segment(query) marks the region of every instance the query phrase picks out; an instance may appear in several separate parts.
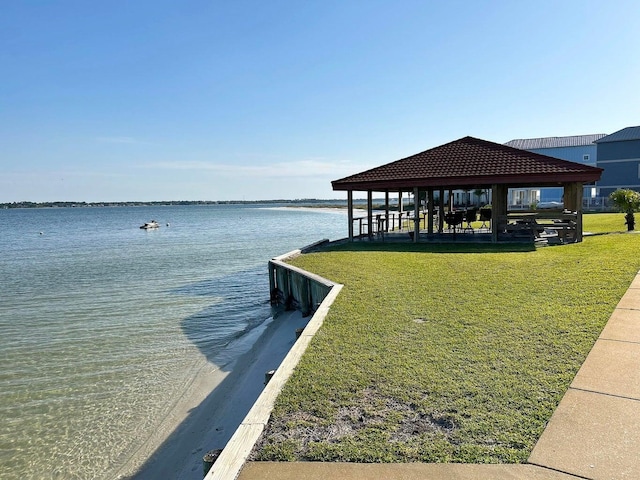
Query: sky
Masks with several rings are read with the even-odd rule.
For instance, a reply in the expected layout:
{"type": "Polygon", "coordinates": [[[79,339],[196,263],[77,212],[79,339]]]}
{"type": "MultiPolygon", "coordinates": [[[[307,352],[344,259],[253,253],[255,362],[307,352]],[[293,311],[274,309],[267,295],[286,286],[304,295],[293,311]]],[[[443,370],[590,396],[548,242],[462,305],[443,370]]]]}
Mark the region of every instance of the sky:
{"type": "Polygon", "coordinates": [[[640,3],[636,0],[495,0],[292,1],[284,0],[127,0],[85,1],[3,0],[0,26],[0,202],[216,200],[321,199],[346,198],[346,192],[332,192],[331,181],[408,156],[469,135],[500,143],[514,139],[607,133],[640,123],[640,3]]]}

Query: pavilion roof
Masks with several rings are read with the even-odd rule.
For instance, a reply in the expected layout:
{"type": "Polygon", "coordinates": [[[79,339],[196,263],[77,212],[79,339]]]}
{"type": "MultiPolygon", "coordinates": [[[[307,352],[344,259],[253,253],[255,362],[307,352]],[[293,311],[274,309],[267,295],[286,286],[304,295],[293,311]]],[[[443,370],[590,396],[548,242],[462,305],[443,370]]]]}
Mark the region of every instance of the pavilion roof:
{"type": "Polygon", "coordinates": [[[550,186],[570,182],[594,182],[600,178],[603,169],[568,161],[468,136],[460,139],[390,163],[331,182],[334,190],[376,190],[407,189],[417,187],[474,188],[485,187],[494,184],[507,184],[511,186],[550,186]]]}

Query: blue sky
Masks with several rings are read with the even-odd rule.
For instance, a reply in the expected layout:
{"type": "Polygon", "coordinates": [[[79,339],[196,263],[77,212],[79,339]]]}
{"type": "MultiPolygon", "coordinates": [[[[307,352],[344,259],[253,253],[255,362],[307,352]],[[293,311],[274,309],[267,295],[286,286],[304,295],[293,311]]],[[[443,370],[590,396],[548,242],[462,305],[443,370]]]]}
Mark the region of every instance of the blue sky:
{"type": "Polygon", "coordinates": [[[333,192],[329,182],[469,135],[501,143],[517,138],[609,133],[640,124],[640,3],[636,0],[584,1],[373,1],[226,1],[108,0],[104,2],[5,0],[0,17],[0,202],[22,201],[249,200],[284,198],[346,198],[345,192],[333,192]]]}

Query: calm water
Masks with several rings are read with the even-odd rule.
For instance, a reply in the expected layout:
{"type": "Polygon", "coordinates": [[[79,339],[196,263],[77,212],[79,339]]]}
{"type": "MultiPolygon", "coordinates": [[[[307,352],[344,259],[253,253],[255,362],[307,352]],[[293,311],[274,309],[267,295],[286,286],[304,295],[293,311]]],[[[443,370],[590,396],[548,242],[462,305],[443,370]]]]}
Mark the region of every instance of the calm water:
{"type": "Polygon", "coordinates": [[[192,206],[0,210],[0,351],[3,365],[0,374],[0,479],[109,479],[158,425],[195,373],[209,362],[220,366],[239,352],[230,346],[270,317],[267,259],[323,238],[337,239],[346,236],[346,215],[314,211],[222,205],[218,206],[192,206]],[[162,226],[156,231],[139,230],[138,225],[155,218],[162,226]]]}

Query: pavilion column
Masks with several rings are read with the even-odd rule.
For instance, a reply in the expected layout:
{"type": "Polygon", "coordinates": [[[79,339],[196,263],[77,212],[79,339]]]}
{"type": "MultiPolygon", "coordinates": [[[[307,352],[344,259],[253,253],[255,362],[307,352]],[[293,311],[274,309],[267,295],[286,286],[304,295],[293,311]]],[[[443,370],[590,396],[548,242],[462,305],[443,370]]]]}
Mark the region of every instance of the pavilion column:
{"type": "Polygon", "coordinates": [[[402,190],[398,190],[398,227],[401,231],[402,227],[402,223],[403,207],[402,190]]]}
{"type": "Polygon", "coordinates": [[[353,191],[348,189],[347,193],[348,199],[347,197],[348,219],[348,236],[349,242],[353,242],[353,219],[354,221],[353,214],[353,191]]]}
{"type": "Polygon", "coordinates": [[[433,230],[434,224],[433,226],[434,203],[434,195],[433,188],[429,187],[427,195],[427,213],[428,217],[427,228],[428,234],[433,234],[433,230]]]}
{"type": "Polygon", "coordinates": [[[575,182],[571,183],[567,183],[563,185],[564,193],[564,207],[572,212],[576,212],[576,241],[581,242],[583,238],[583,227],[582,208],[583,184],[575,182]]]}
{"type": "Polygon", "coordinates": [[[372,192],[371,190],[367,190],[367,223],[368,227],[367,229],[368,233],[368,237],[371,239],[373,236],[373,224],[372,201],[372,192]]]}
{"type": "Polygon", "coordinates": [[[444,222],[444,196],[445,192],[443,188],[440,188],[439,193],[439,204],[438,227],[438,232],[441,233],[443,232],[444,222]]]}
{"type": "Polygon", "coordinates": [[[386,220],[384,228],[385,232],[389,232],[389,219],[390,215],[389,204],[389,192],[387,189],[385,192],[385,218],[386,220]]]}
{"type": "Polygon", "coordinates": [[[503,184],[494,184],[492,187],[492,212],[491,219],[492,241],[494,244],[498,241],[500,222],[501,219],[506,219],[507,213],[507,204],[508,186],[503,184]]]}
{"type": "Polygon", "coordinates": [[[416,244],[419,240],[420,222],[420,216],[419,193],[419,189],[416,187],[414,187],[414,238],[413,240],[416,244]]]}
{"type": "Polygon", "coordinates": [[[573,212],[581,209],[582,199],[582,192],[583,188],[581,184],[575,182],[563,184],[564,194],[564,208],[573,212]]]}

